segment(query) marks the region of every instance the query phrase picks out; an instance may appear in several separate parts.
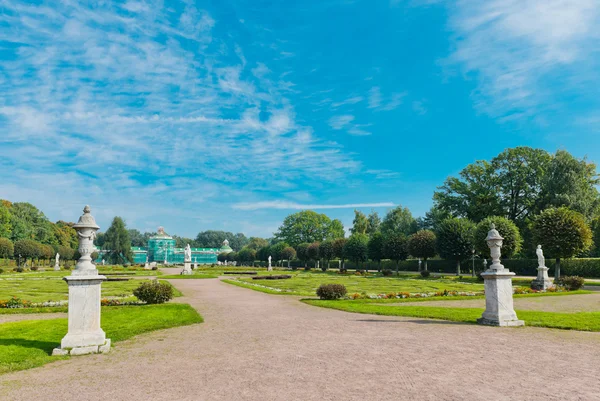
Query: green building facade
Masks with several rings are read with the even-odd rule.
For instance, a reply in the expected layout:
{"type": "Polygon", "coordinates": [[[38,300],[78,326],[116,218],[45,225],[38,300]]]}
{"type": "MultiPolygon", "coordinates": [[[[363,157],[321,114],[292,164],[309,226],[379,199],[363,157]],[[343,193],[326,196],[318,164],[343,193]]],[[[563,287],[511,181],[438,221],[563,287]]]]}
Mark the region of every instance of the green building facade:
{"type": "MultiPolygon", "coordinates": [[[[132,247],[133,259],[133,264],[143,264],[147,262],[155,262],[163,264],[183,264],[185,256],[184,248],[175,248],[176,240],[174,239],[165,232],[163,227],[159,227],[157,234],[149,239],[146,247],[132,247]]],[[[227,240],[224,240],[222,248],[191,248],[191,262],[199,264],[216,264],[218,254],[223,252],[228,253],[232,251],[227,240]]],[[[102,263],[106,251],[97,249],[99,255],[95,262],[102,263]]]]}

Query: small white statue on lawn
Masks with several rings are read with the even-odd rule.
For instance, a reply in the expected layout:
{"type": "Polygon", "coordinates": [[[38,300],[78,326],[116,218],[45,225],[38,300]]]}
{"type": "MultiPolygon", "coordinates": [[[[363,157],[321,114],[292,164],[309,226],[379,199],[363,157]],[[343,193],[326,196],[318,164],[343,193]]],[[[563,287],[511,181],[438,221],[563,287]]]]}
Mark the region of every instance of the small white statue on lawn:
{"type": "Polygon", "coordinates": [[[268,258],[268,271],[272,271],[272,267],[271,262],[272,258],[270,255],[268,258]]]}
{"type": "Polygon", "coordinates": [[[54,270],[60,270],[60,265],[59,263],[60,257],[59,253],[56,253],[55,259],[55,263],[54,270]]]}
{"type": "Polygon", "coordinates": [[[536,253],[538,261],[538,266],[541,267],[545,267],[545,260],[542,249],[541,245],[538,245],[536,251],[536,253]]]}
{"type": "Polygon", "coordinates": [[[183,261],[187,262],[191,262],[191,248],[189,244],[187,244],[187,245],[184,252],[185,260],[183,261]]]}

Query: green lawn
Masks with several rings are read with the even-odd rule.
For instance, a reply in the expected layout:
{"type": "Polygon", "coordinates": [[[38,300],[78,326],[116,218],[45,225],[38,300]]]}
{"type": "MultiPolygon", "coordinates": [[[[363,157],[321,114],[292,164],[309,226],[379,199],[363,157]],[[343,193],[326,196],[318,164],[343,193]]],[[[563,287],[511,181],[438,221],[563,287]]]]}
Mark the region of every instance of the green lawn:
{"type": "MultiPolygon", "coordinates": [[[[484,310],[479,308],[460,308],[421,306],[394,306],[377,304],[360,300],[347,301],[347,300],[330,301],[311,299],[304,299],[303,302],[311,305],[358,313],[392,316],[401,316],[437,319],[469,323],[475,323],[481,316],[484,310]]],[[[600,331],[600,312],[563,313],[532,311],[517,311],[518,318],[525,321],[526,325],[531,326],[588,331],[600,331]]]]}
{"type": "Polygon", "coordinates": [[[321,284],[336,283],[345,285],[349,294],[356,293],[378,294],[391,292],[428,293],[446,290],[450,291],[473,292],[483,291],[484,287],[482,283],[473,283],[451,278],[435,278],[424,279],[417,276],[403,276],[383,277],[379,275],[366,276],[342,275],[331,272],[290,272],[295,274],[291,279],[279,280],[253,280],[249,278],[238,278],[237,282],[246,287],[265,292],[277,294],[310,296],[315,295],[316,290],[321,284]],[[265,287],[256,287],[257,284],[265,287]]]}
{"type": "MultiPolygon", "coordinates": [[[[48,277],[44,278],[34,277],[26,277],[10,278],[0,277],[0,299],[8,299],[14,296],[32,302],[59,301],[68,299],[68,286],[66,282],[59,277],[48,277]]],[[[133,295],[133,290],[139,286],[145,280],[139,279],[132,279],[128,281],[109,281],[102,283],[102,297],[119,296],[129,297],[133,295]]],[[[179,296],[182,294],[175,289],[175,296],[179,296]]]]}
{"type": "MultiPolygon", "coordinates": [[[[70,357],[54,357],[50,356],[53,349],[60,345],[60,341],[67,331],[67,319],[53,319],[51,320],[25,321],[0,324],[0,374],[39,366],[58,359],[64,359],[70,357]]],[[[106,334],[113,342],[121,341],[142,333],[156,330],[203,322],[202,317],[190,306],[186,304],[164,304],[160,305],[109,307],[102,308],[102,327],[106,334]]]]}

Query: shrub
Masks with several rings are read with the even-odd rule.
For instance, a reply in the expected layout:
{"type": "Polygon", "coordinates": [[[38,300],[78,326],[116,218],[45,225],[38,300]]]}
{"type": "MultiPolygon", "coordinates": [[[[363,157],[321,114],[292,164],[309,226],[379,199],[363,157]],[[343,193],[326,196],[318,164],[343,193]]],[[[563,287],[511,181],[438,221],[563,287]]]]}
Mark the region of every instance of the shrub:
{"type": "Polygon", "coordinates": [[[11,299],[7,300],[0,300],[0,308],[12,308],[10,309],[19,308],[26,308],[31,306],[31,302],[24,300],[21,299],[17,297],[12,297],[11,299]]]}
{"type": "Polygon", "coordinates": [[[36,266],[32,266],[30,270],[33,271],[38,271],[39,268],[36,266]]]}
{"type": "Polygon", "coordinates": [[[66,265],[62,267],[64,268],[63,269],[68,271],[72,268],[71,267],[66,265]]]}
{"type": "Polygon", "coordinates": [[[4,273],[4,269],[0,268],[0,274],[4,273]]]}
{"type": "Polygon", "coordinates": [[[392,270],[388,269],[384,269],[383,271],[382,269],[382,275],[386,277],[391,276],[393,274],[392,270]]]}
{"type": "Polygon", "coordinates": [[[430,272],[428,270],[424,270],[420,272],[421,276],[424,278],[428,278],[430,276],[430,272]]]}
{"type": "Polygon", "coordinates": [[[345,286],[341,284],[323,284],[317,289],[316,293],[320,299],[325,300],[335,300],[340,298],[346,295],[347,291],[345,286]]]}
{"type": "Polygon", "coordinates": [[[569,291],[573,291],[581,289],[586,281],[582,277],[576,276],[564,276],[556,280],[555,279],[555,284],[565,288],[565,289],[569,291]]]}
{"type": "Polygon", "coordinates": [[[17,267],[13,269],[15,272],[22,273],[24,270],[24,268],[22,267],[17,267]]]}
{"type": "Polygon", "coordinates": [[[137,297],[140,301],[145,302],[148,304],[158,304],[166,302],[173,298],[173,289],[170,284],[166,283],[162,283],[157,280],[146,282],[142,283],[138,288],[133,291],[133,295],[137,297]]]}
{"type": "Polygon", "coordinates": [[[158,268],[157,266],[153,266],[152,269],[153,270],[155,271],[159,269],[158,268]]]}

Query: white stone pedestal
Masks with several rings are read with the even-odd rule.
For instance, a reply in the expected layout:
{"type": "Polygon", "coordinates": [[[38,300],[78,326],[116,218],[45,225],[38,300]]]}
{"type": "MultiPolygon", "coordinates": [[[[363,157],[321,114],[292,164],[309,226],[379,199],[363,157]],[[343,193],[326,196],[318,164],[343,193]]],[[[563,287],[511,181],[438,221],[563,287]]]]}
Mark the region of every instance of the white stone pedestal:
{"type": "Polygon", "coordinates": [[[74,275],[63,278],[68,283],[69,291],[68,318],[68,332],[61,342],[61,347],[54,350],[52,355],[81,355],[95,353],[105,353],[110,351],[110,340],[106,338],[104,331],[100,328],[100,312],[101,284],[107,277],[96,274],[89,275],[74,275]]]}
{"type": "Polygon", "coordinates": [[[181,273],[181,275],[190,275],[192,274],[191,263],[189,262],[184,262],[184,267],[181,273]]]}
{"type": "Polygon", "coordinates": [[[537,278],[533,280],[531,284],[531,288],[537,290],[545,290],[553,286],[553,284],[548,275],[548,268],[544,266],[536,268],[538,271],[537,278]]]}
{"type": "Polygon", "coordinates": [[[60,270],[60,266],[59,263],[55,263],[54,267],[54,271],[58,271],[60,270]]]}
{"type": "Polygon", "coordinates": [[[480,274],[485,282],[486,309],[481,318],[477,320],[477,323],[486,325],[499,326],[523,326],[524,322],[518,319],[513,306],[513,301],[512,278],[516,273],[505,270],[496,271],[488,270],[480,274]]]}

